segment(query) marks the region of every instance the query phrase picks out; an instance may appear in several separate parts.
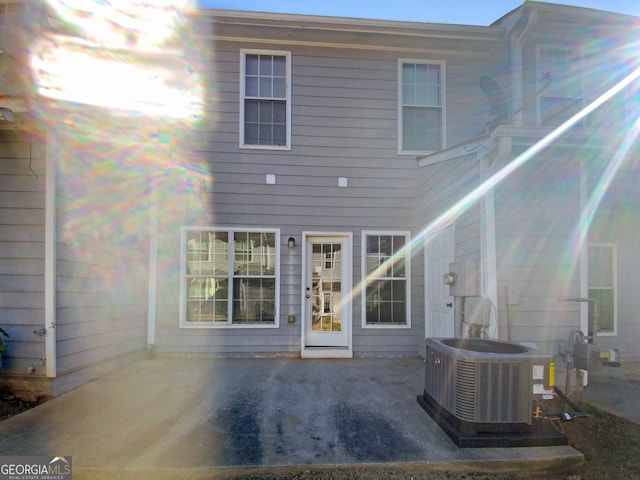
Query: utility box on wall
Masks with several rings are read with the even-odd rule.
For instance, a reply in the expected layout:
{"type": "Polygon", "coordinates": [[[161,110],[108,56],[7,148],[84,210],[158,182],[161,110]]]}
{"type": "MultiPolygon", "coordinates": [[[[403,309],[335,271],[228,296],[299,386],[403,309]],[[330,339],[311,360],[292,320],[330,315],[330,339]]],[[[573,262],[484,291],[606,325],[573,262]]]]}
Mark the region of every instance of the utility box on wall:
{"type": "Polygon", "coordinates": [[[478,275],[476,263],[477,262],[470,260],[449,263],[449,271],[451,274],[455,274],[455,282],[449,284],[449,295],[454,296],[466,297],[469,296],[478,296],[478,275]]]}

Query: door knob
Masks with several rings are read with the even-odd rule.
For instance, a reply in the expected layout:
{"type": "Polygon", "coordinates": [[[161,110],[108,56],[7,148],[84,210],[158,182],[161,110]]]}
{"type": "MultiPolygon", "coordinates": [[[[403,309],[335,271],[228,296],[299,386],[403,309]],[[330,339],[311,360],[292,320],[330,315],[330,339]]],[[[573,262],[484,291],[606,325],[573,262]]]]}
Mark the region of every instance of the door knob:
{"type": "Polygon", "coordinates": [[[454,307],[453,306],[453,303],[450,302],[445,305],[450,308],[454,307]]]}

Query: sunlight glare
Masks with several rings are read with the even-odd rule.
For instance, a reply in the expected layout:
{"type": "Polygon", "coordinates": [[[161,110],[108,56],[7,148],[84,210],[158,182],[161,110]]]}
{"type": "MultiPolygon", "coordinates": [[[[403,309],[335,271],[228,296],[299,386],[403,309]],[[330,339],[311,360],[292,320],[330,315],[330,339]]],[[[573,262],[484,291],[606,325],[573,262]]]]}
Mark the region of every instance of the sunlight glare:
{"type": "Polygon", "coordinates": [[[59,228],[67,241],[84,246],[89,253],[98,244],[144,249],[150,234],[150,217],[171,218],[176,212],[202,211],[205,202],[201,186],[212,181],[205,164],[193,150],[192,143],[205,114],[204,104],[205,88],[214,89],[206,75],[206,48],[201,42],[191,14],[196,10],[192,0],[46,0],[38,14],[31,17],[34,38],[31,47],[30,64],[35,87],[34,112],[45,127],[54,152],[58,194],[65,207],[59,228]]]}
{"type": "MultiPolygon", "coordinates": [[[[588,115],[626,88],[640,77],[640,66],[580,111],[567,120],[543,138],[534,144],[462,198],[427,225],[395,255],[388,259],[366,277],[354,288],[353,295],[360,294],[380,273],[385,271],[419,248],[422,243],[427,241],[466,211],[492,189],[511,174],[549,146],[588,115]]],[[[606,173],[599,183],[593,197],[588,203],[581,215],[588,217],[587,226],[592,217],[603,194],[618,170],[625,157],[624,153],[632,141],[636,139],[640,131],[640,119],[637,120],[628,139],[621,147],[621,152],[607,168],[606,173]]],[[[582,242],[588,228],[579,227],[579,236],[582,242]]],[[[584,227],[585,223],[580,222],[580,226],[584,227]]]]}
{"type": "Polygon", "coordinates": [[[185,31],[186,0],[158,0],[154,2],[126,1],[101,2],[82,0],[47,0],[52,10],[48,23],[51,28],[45,29],[33,48],[32,66],[38,94],[48,98],[107,108],[118,114],[139,114],[189,120],[197,120],[202,114],[204,93],[200,73],[189,54],[190,46],[182,36],[185,31]]]}

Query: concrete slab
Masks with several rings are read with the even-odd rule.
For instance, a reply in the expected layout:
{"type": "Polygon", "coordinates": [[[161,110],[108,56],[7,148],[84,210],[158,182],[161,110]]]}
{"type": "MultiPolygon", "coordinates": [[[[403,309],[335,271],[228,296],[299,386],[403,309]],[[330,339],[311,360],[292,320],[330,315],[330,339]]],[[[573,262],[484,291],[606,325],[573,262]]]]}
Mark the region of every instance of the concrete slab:
{"type": "Polygon", "coordinates": [[[636,423],[640,424],[640,412],[637,401],[629,401],[640,398],[640,360],[636,359],[627,360],[623,359],[619,367],[603,366],[592,369],[588,372],[588,384],[581,395],[584,401],[598,408],[636,423]]]}
{"type": "Polygon", "coordinates": [[[416,402],[423,389],[424,362],[421,358],[374,358],[342,360],[253,358],[237,359],[163,357],[136,363],[118,372],[89,383],[22,414],[0,423],[0,451],[4,455],[56,455],[73,457],[74,478],[113,478],[114,471],[119,471],[119,478],[142,478],[147,471],[150,478],[177,478],[175,472],[181,471],[180,478],[198,478],[233,469],[288,469],[298,466],[334,467],[375,466],[468,472],[549,471],[583,463],[583,454],[568,446],[503,448],[458,448],[416,402]]]}

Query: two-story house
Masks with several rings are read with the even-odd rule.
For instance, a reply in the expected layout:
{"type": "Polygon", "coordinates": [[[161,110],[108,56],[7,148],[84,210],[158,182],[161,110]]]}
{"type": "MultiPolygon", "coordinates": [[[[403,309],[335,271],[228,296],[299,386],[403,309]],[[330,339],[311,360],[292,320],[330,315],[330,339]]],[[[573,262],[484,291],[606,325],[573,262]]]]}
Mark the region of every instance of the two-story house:
{"type": "MultiPolygon", "coordinates": [[[[635,189],[637,92],[636,18],[601,11],[528,1],[489,26],[451,25],[201,9],[192,16],[192,69],[171,58],[161,65],[181,69],[181,90],[203,94],[199,122],[186,121],[176,110],[154,105],[153,122],[109,110],[109,100],[98,107],[73,104],[37,78],[49,56],[32,68],[36,106],[2,122],[2,209],[0,325],[10,333],[1,382],[43,394],[56,394],[150,350],[163,354],[332,357],[420,355],[427,337],[474,335],[535,344],[542,352],[556,354],[575,329],[628,356],[639,356],[640,323],[635,316],[636,244],[640,235],[633,226],[640,197],[635,189]],[[452,296],[442,277],[452,271],[467,282],[463,293],[452,296]],[[201,83],[189,81],[193,71],[204,72],[201,83]]],[[[28,29],[30,39],[74,31],[52,21],[43,29],[28,29]]],[[[125,41],[106,50],[131,46],[125,41]]]]}

